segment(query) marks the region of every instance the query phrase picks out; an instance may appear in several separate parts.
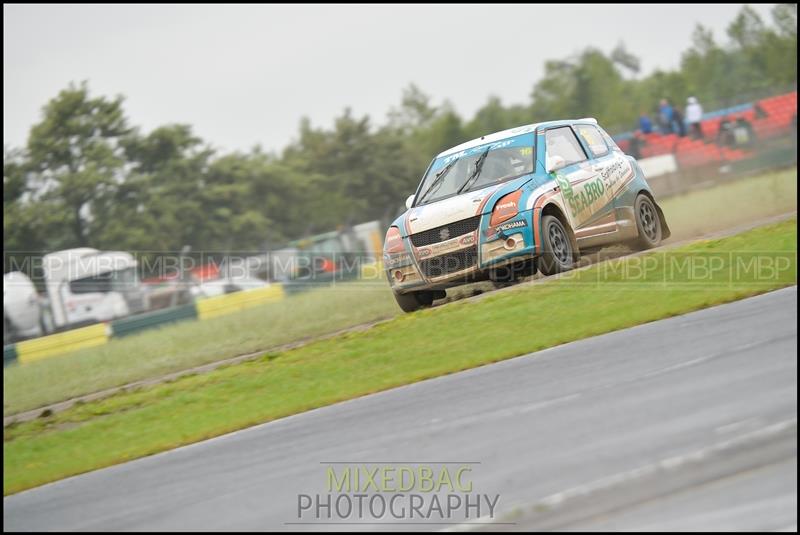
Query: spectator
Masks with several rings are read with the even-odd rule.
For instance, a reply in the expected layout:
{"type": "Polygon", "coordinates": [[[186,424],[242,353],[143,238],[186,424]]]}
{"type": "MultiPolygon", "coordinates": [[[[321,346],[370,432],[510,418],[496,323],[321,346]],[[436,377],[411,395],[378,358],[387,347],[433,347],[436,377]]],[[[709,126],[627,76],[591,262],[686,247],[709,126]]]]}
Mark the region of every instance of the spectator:
{"type": "Polygon", "coordinates": [[[674,106],[672,115],[673,119],[673,125],[672,130],[680,137],[684,137],[686,134],[686,126],[684,120],[683,114],[678,106],[674,106]]]}
{"type": "Polygon", "coordinates": [[[645,139],[641,136],[642,132],[641,130],[636,130],[633,135],[629,142],[628,154],[638,160],[641,158],[641,147],[645,145],[646,143],[645,139]]]}
{"type": "Polygon", "coordinates": [[[688,123],[691,134],[694,139],[703,139],[703,134],[701,124],[703,112],[702,107],[694,96],[690,96],[687,101],[686,111],[685,109],[686,122],[688,123]]]}
{"type": "Polygon", "coordinates": [[[751,147],[755,141],[755,133],[751,123],[742,115],[736,119],[734,130],[734,137],[737,145],[740,146],[751,147]]]}
{"type": "Polygon", "coordinates": [[[733,133],[734,125],[729,117],[725,116],[720,122],[719,129],[717,135],[717,145],[732,147],[735,143],[735,138],[733,133]]]}
{"type": "Polygon", "coordinates": [[[639,118],[639,130],[644,134],[650,134],[652,131],[652,122],[647,113],[642,111],[639,118]]]}
{"type": "Polygon", "coordinates": [[[659,111],[660,127],[663,134],[667,134],[672,133],[673,109],[666,98],[660,100],[659,111]]]}
{"type": "Polygon", "coordinates": [[[755,119],[762,119],[768,117],[768,115],[763,109],[758,102],[754,105],[755,117],[755,119]]]}

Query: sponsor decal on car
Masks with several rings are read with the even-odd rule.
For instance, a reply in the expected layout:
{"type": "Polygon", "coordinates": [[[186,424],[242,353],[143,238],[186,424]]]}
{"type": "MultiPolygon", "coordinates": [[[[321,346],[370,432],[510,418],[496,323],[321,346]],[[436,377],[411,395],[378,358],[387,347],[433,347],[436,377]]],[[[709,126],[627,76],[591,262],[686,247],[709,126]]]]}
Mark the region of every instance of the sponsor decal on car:
{"type": "MultiPolygon", "coordinates": [[[[457,152],[446,156],[442,161],[442,166],[447,164],[454,159],[460,158],[486,150],[486,145],[479,146],[457,152]]],[[[506,139],[495,142],[489,145],[490,150],[500,149],[519,142],[519,139],[506,139]]]]}
{"type": "Polygon", "coordinates": [[[522,228],[527,226],[528,224],[526,220],[522,219],[523,220],[518,220],[501,224],[494,227],[490,227],[486,229],[485,234],[488,237],[494,237],[497,233],[504,232],[509,230],[522,228]]]}
{"type": "Polygon", "coordinates": [[[407,253],[400,254],[384,254],[384,265],[386,269],[389,269],[403,266],[408,265],[412,263],[411,256],[407,253]]]}
{"type": "Polygon", "coordinates": [[[627,159],[621,158],[616,158],[613,163],[603,169],[600,174],[606,188],[610,191],[611,195],[616,195],[623,184],[624,180],[631,176],[633,169],[627,159]]]}
{"type": "Polygon", "coordinates": [[[451,252],[462,249],[475,243],[475,235],[471,233],[432,245],[416,249],[417,257],[421,259],[451,252]]]}
{"type": "Polygon", "coordinates": [[[504,231],[513,229],[520,228],[527,226],[527,221],[523,220],[520,220],[512,222],[503,224],[495,227],[498,231],[504,231]]]}
{"type": "Polygon", "coordinates": [[[459,241],[460,244],[466,246],[471,245],[475,243],[475,236],[474,234],[470,234],[461,238],[459,241]]]}
{"type": "Polygon", "coordinates": [[[606,188],[604,182],[600,177],[583,183],[568,193],[564,191],[564,197],[568,203],[575,219],[580,219],[584,212],[592,206],[597,200],[602,198],[606,188]]]}
{"type": "Polygon", "coordinates": [[[622,158],[616,158],[602,169],[594,177],[584,181],[571,182],[569,174],[556,173],[556,181],[562,193],[575,225],[579,226],[615,197],[627,179],[632,176],[632,168],[627,160],[622,158]]]}
{"type": "Polygon", "coordinates": [[[574,224],[578,226],[596,210],[607,201],[605,194],[606,187],[601,177],[597,176],[588,180],[574,184],[571,183],[569,175],[560,173],[556,173],[556,182],[560,189],[574,224]],[[590,210],[593,206],[594,210],[590,210]]]}
{"type": "Polygon", "coordinates": [[[566,175],[559,173],[555,173],[555,179],[558,186],[562,192],[564,196],[572,196],[573,194],[572,188],[569,179],[566,175]]]}

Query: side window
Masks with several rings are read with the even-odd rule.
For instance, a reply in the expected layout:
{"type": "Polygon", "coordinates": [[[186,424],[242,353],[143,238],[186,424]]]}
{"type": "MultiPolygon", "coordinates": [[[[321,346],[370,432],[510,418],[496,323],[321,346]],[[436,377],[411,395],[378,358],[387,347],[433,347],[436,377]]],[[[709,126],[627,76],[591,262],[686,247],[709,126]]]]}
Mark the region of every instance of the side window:
{"type": "Polygon", "coordinates": [[[597,127],[590,125],[578,125],[576,128],[578,133],[589,148],[590,151],[595,158],[604,156],[609,153],[609,149],[602,135],[597,127]]]}
{"type": "Polygon", "coordinates": [[[570,127],[553,128],[546,131],[546,157],[549,161],[555,156],[559,156],[564,159],[565,166],[581,162],[587,159],[585,154],[582,148],[570,127]]]}
{"type": "Polygon", "coordinates": [[[605,141],[607,145],[612,151],[623,152],[617,144],[609,134],[602,128],[598,126],[597,128],[600,133],[605,141]]]}
{"type": "Polygon", "coordinates": [[[94,293],[100,292],[102,293],[111,291],[111,279],[112,273],[110,272],[96,276],[92,276],[74,280],[69,283],[70,290],[73,294],[94,293]]]}

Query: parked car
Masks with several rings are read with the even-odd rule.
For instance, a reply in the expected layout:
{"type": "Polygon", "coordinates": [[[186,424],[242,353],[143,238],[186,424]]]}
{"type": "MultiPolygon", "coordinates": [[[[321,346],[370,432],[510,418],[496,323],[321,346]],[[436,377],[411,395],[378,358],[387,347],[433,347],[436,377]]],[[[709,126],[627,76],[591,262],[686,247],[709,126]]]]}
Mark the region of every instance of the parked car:
{"type": "Polygon", "coordinates": [[[19,340],[41,336],[44,330],[42,324],[42,305],[34,284],[25,273],[18,271],[13,271],[5,274],[3,280],[4,304],[4,344],[11,343],[19,340]]]}
{"type": "Polygon", "coordinates": [[[146,296],[137,274],[138,263],[130,253],[119,251],[102,251],[86,247],[58,251],[44,255],[41,260],[43,294],[39,296],[35,284],[24,272],[11,272],[4,275],[4,342],[26,339],[122,317],[144,311],[146,307],[146,296]]]}
{"type": "Polygon", "coordinates": [[[671,232],[637,161],[624,153],[593,118],[547,122],[524,126],[481,137],[445,151],[434,158],[414,194],[406,200],[407,211],[397,218],[387,231],[384,246],[384,268],[399,307],[408,312],[421,308],[444,296],[446,288],[480,280],[510,281],[537,271],[549,275],[572,269],[580,254],[619,242],[641,249],[657,246],[671,232]]]}

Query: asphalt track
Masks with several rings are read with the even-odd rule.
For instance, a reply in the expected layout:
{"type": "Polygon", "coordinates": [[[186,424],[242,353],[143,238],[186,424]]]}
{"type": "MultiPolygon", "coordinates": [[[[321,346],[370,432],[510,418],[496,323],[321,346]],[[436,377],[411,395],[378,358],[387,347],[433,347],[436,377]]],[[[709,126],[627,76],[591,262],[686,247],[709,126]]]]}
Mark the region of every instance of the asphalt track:
{"type": "MultiPolygon", "coordinates": [[[[4,530],[222,530],[359,529],[359,525],[318,524],[312,513],[298,516],[298,494],[326,493],[326,469],[339,462],[382,467],[388,463],[470,464],[473,493],[499,495],[493,529],[796,529],[797,499],[797,290],[792,288],[560,346],[514,359],[329,406],[172,451],[43,486],[4,499],[4,530]]],[[[445,529],[486,528],[487,517],[465,526],[462,515],[446,519],[436,518],[399,521],[389,517],[369,529],[445,529]]]]}

